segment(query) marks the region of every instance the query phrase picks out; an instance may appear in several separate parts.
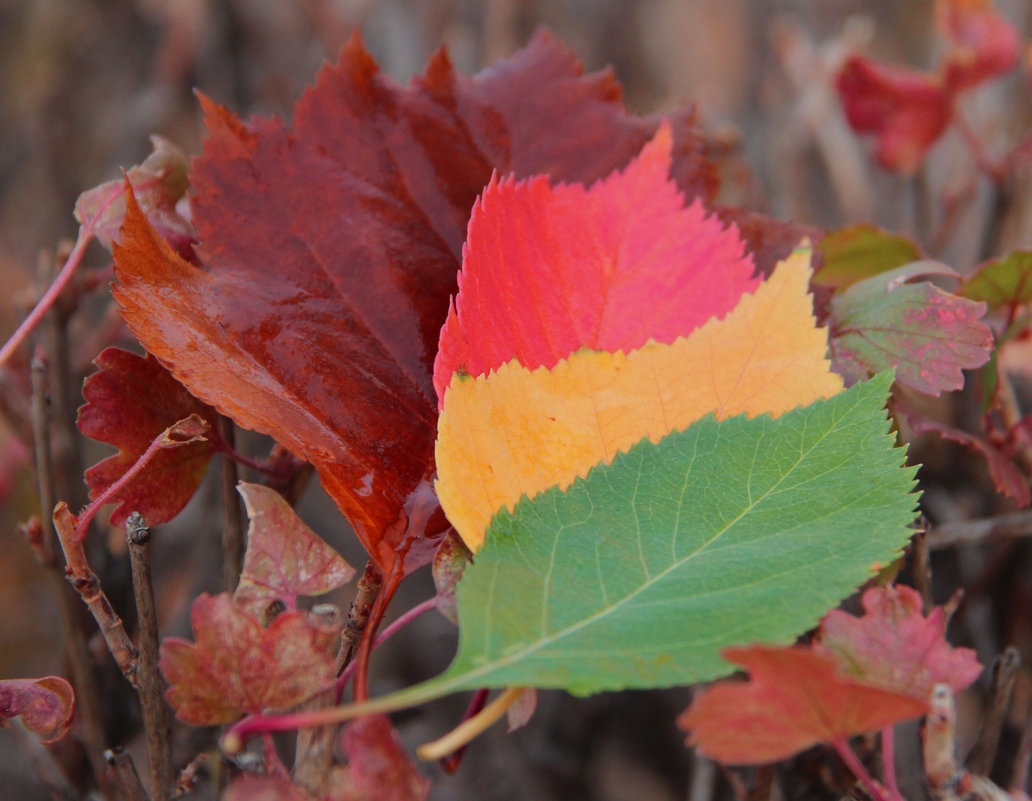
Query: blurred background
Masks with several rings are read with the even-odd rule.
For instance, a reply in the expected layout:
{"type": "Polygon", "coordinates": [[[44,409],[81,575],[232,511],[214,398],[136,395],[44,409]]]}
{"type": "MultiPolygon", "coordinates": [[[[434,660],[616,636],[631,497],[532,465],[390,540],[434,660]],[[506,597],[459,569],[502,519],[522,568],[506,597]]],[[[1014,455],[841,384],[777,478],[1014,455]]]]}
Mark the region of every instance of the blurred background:
{"type": "MultiPolygon", "coordinates": [[[[275,114],[290,119],[293,104],[325,59],[333,59],[356,27],[383,70],[405,83],[438,47],[446,45],[458,69],[472,73],[520,48],[538,25],[546,25],[581,58],[587,70],[614,69],[631,112],[646,114],[694,104],[723,179],[720,201],[762,210],[780,218],[827,228],[866,220],[920,238],[933,254],[964,274],[985,256],[984,235],[993,200],[955,134],[947,134],[916,179],[881,171],[846,123],[831,84],[835,69],[851,51],[918,68],[931,67],[938,51],[931,0],[203,0],[0,0],[0,280],[3,284],[0,325],[6,337],[32,302],[38,265],[77,230],[71,212],[78,194],[139,162],[150,152],[149,134],[158,133],[197,154],[203,134],[195,89],[241,114],[275,114]],[[944,200],[965,193],[969,203],[943,230],[944,200]]],[[[694,771],[673,719],[689,701],[687,691],[625,694],[575,701],[554,693],[543,694],[537,717],[512,737],[499,727],[473,746],[457,776],[445,777],[432,765],[433,799],[675,799],[689,797],[694,771]]],[[[4,477],[6,500],[0,524],[0,676],[39,675],[63,670],[52,592],[14,527],[39,508],[30,473],[22,469],[4,477]]],[[[159,533],[154,560],[165,631],[187,635],[186,611],[196,592],[218,588],[218,565],[208,564],[220,523],[217,487],[210,481],[182,516],[159,533]]],[[[376,658],[374,693],[425,677],[445,666],[454,646],[454,631],[443,619],[419,623],[376,658]]],[[[992,150],[1030,126],[1026,71],[1022,69],[964,99],[971,121],[992,150]]],[[[1011,559],[1007,601],[1016,617],[982,616],[984,661],[1015,640],[1029,661],[1029,563],[1027,549],[1011,559]]],[[[961,516],[999,511],[998,501],[979,476],[952,473],[944,455],[939,502],[961,516]]],[[[311,525],[361,567],[365,559],[335,509],[317,487],[310,487],[301,508],[311,525]]],[[[49,797],[7,734],[0,731],[0,796],[30,799],[49,797]]],[[[438,736],[457,720],[464,702],[456,700],[398,717],[407,745],[438,736]]],[[[1001,251],[1032,246],[1028,176],[1022,175],[995,245],[1001,251]]],[[[937,557],[943,570],[940,603],[967,577],[988,596],[992,553],[972,554],[962,570],[956,554],[937,557]]],[[[13,423],[0,433],[0,460],[28,464],[27,432],[13,423]]],[[[998,0],[997,5],[1027,39],[1030,9],[1026,0],[998,0]]],[[[415,577],[394,605],[403,610],[433,593],[427,575],[415,577]]],[[[105,579],[115,599],[125,571],[116,546],[105,579]]],[[[74,354],[79,370],[88,371],[95,340],[84,336],[74,354]]],[[[1019,722],[1029,702],[1028,672],[1022,674],[1014,715],[1019,722]]],[[[133,713],[110,725],[133,746],[133,713]]],[[[910,771],[905,788],[916,799],[923,793],[918,772],[910,771]]],[[[107,256],[98,247],[88,263],[102,268],[107,256]]],[[[101,447],[86,451],[86,465],[106,453],[101,447]]],[[[5,403],[17,405],[17,387],[8,386],[5,403]]],[[[262,442],[245,438],[244,446],[260,451],[262,442]]],[[[346,606],[351,588],[333,600],[346,606]]]]}

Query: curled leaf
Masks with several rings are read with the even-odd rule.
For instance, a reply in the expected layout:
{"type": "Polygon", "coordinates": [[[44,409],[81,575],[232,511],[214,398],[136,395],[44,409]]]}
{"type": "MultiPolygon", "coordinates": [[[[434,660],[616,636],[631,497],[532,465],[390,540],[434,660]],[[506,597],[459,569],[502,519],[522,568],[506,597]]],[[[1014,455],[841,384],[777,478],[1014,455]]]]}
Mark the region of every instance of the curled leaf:
{"type": "Polygon", "coordinates": [[[0,680],[0,717],[8,719],[19,716],[26,728],[33,732],[45,743],[56,741],[66,734],[72,722],[75,706],[75,694],[70,684],[62,677],[48,676],[41,678],[0,680]]]}

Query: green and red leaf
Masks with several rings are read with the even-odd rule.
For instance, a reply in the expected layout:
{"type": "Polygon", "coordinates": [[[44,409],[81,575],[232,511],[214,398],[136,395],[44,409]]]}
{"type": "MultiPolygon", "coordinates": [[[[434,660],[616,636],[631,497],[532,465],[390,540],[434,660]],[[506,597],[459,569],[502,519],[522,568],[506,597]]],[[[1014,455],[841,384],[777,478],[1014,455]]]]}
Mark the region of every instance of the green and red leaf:
{"type": "Polygon", "coordinates": [[[820,242],[817,249],[822,258],[822,266],[813,279],[814,283],[840,290],[857,282],[920,260],[924,257],[920,248],[909,238],[885,231],[871,224],[861,223],[829,232],[820,242]]]}
{"type": "Polygon", "coordinates": [[[980,265],[974,274],[964,280],[959,293],[972,300],[985,302],[990,312],[1003,308],[1014,308],[1032,301],[1032,251],[1015,251],[1001,258],[988,261],[980,265]]]}

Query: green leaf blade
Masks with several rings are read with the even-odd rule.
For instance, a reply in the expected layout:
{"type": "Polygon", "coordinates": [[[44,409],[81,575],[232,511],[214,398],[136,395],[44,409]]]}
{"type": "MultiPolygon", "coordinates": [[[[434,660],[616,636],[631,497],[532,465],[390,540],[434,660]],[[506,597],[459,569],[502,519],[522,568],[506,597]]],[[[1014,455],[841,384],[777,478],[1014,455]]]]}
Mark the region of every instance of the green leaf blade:
{"type": "Polygon", "coordinates": [[[883,408],[892,376],[886,374],[817,404],[788,413],[777,420],[740,417],[717,422],[711,416],[655,444],[644,441],[562,492],[553,489],[495,516],[486,541],[459,586],[460,647],[447,673],[431,682],[443,691],[485,686],[529,686],[561,688],[580,694],[616,689],[668,686],[712,678],[730,670],[718,653],[724,646],[746,642],[789,642],[903,547],[914,510],[913,469],[902,467],[904,452],[893,447],[883,408]]]}

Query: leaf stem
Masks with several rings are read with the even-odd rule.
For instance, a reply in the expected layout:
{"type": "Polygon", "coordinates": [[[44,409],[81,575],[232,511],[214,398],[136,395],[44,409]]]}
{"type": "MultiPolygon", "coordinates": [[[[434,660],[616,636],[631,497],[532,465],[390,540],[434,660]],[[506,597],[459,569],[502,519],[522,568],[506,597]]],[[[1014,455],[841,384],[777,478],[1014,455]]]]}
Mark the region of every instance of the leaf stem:
{"type": "MultiPolygon", "coordinates": [[[[489,690],[485,688],[476,690],[464,713],[462,720],[465,721],[477,715],[484,707],[487,701],[489,694],[489,690]]],[[[448,773],[452,773],[457,770],[460,764],[466,748],[465,744],[446,757],[440,760],[441,767],[448,773]]]]}
{"type": "Polygon", "coordinates": [[[386,610],[404,575],[401,564],[402,559],[398,557],[392,565],[391,570],[387,575],[374,603],[360,641],[356,661],[353,689],[353,697],[356,704],[368,701],[368,667],[377,630],[384,617],[386,610]]]}
{"type": "Polygon", "coordinates": [[[882,769],[887,789],[893,798],[902,798],[897,781],[894,754],[894,725],[888,725],[883,728],[881,734],[882,769]]]}
{"type": "Polygon", "coordinates": [[[416,752],[420,759],[426,761],[439,760],[467,744],[501,718],[509,707],[519,698],[525,688],[513,687],[505,690],[493,701],[485,707],[477,714],[462,723],[443,737],[419,747],[416,752]]]}
{"type": "MultiPolygon", "coordinates": [[[[378,633],[373,643],[373,649],[379,646],[409,623],[426,613],[436,608],[437,600],[436,596],[419,604],[406,612],[378,633]]],[[[336,690],[339,697],[344,687],[357,668],[357,662],[350,662],[336,681],[336,690]]]]}
{"type": "Polygon", "coordinates": [[[898,795],[887,795],[886,789],[872,777],[844,738],[838,738],[830,743],[847,767],[866,790],[874,801],[902,801],[898,795]]]}

